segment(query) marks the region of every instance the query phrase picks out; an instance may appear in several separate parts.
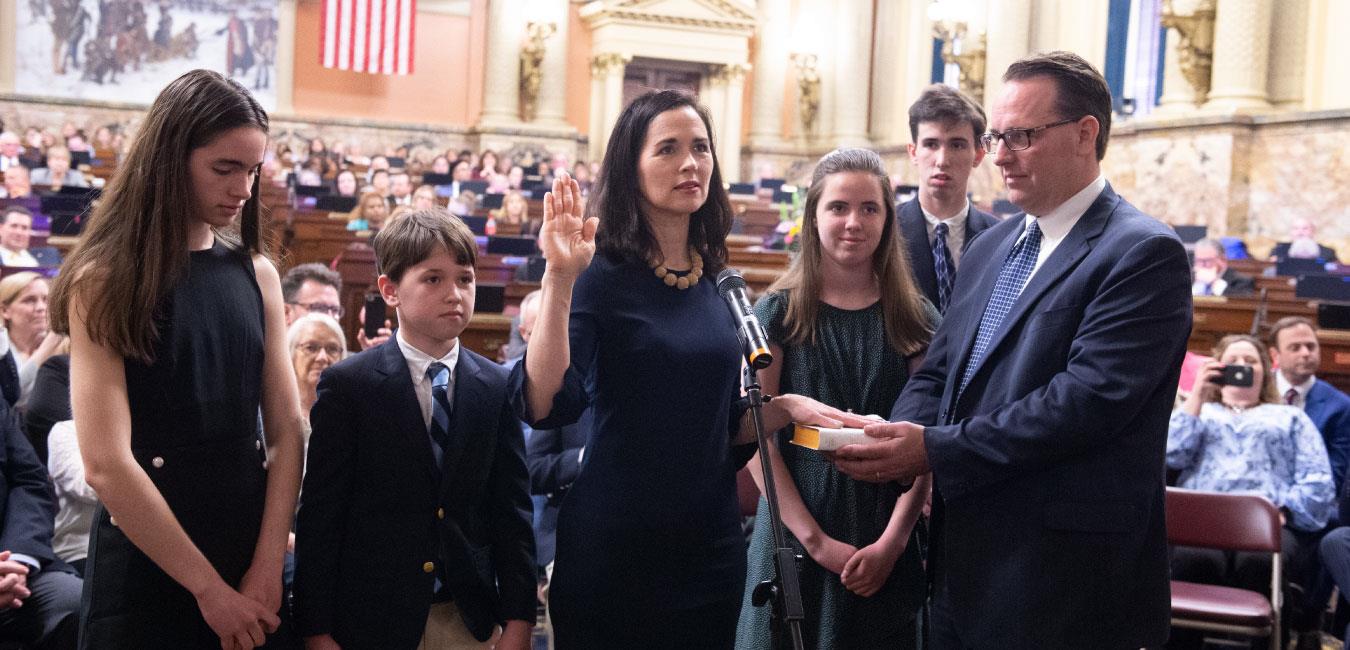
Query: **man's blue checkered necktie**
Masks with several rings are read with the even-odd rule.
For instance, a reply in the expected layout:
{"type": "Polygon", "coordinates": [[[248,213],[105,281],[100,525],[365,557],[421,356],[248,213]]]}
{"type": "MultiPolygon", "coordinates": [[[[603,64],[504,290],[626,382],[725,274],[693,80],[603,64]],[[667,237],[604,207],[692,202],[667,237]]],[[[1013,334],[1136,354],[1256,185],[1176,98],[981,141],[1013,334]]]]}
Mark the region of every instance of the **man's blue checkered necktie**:
{"type": "Polygon", "coordinates": [[[1026,229],[1024,237],[1011,250],[998,276],[992,293],[981,318],[974,345],[963,371],[957,396],[964,391],[970,380],[973,372],[982,359],[997,329],[1018,298],[1033,270],[1039,253],[1042,232],[1034,218],[1026,229]]]}
{"type": "Polygon", "coordinates": [[[940,313],[945,313],[950,302],[954,281],[955,265],[947,245],[947,237],[950,227],[945,223],[939,222],[935,227],[935,236],[932,251],[937,282],[939,303],[937,306],[940,313]]]}
{"type": "Polygon", "coordinates": [[[448,396],[449,370],[447,366],[439,362],[434,362],[428,366],[426,373],[432,384],[432,415],[429,433],[443,451],[447,448],[449,439],[450,417],[451,410],[448,396]]]}

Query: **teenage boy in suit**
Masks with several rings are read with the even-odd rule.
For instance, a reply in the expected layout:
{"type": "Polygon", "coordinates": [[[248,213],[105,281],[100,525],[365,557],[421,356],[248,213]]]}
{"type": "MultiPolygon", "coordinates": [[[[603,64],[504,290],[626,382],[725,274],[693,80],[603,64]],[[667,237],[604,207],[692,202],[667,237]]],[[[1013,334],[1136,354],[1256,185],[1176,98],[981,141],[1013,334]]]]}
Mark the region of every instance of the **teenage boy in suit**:
{"type": "Polygon", "coordinates": [[[410,213],[382,229],[374,239],[381,295],[397,312],[399,327],[393,340],[334,365],[323,374],[311,415],[312,433],[296,533],[297,559],[294,608],[307,648],[487,648],[498,633],[495,647],[524,650],[529,644],[536,606],[534,553],[528,478],[519,423],[507,402],[507,370],[460,345],[459,337],[474,312],[476,242],[467,226],[440,208],[410,213]]]}

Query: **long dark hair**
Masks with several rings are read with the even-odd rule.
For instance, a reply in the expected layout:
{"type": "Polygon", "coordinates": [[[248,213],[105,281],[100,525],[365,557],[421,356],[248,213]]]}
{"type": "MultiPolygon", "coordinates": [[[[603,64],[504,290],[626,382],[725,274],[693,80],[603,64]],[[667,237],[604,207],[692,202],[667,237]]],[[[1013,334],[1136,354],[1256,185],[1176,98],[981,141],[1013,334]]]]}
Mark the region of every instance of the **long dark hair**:
{"type": "Polygon", "coordinates": [[[852,148],[836,150],[822,157],[815,168],[807,194],[801,231],[801,251],[784,274],[768,290],[790,292],[784,323],[787,330],[787,341],[794,344],[815,343],[822,281],[821,265],[822,247],[818,229],[817,214],[826,179],[835,173],[856,172],[871,175],[879,186],[885,213],[885,219],[880,240],[872,256],[872,269],[879,283],[883,320],[888,343],[903,356],[910,356],[927,348],[934,326],[928,319],[923,300],[913,281],[909,262],[897,228],[896,209],[884,163],[877,153],[865,149],[852,148]]]}
{"type": "MultiPolygon", "coordinates": [[[[158,304],[171,290],[189,261],[187,207],[195,205],[188,162],[191,152],[214,141],[220,135],[235,128],[252,127],[268,133],[268,116],[246,89],[236,81],[212,71],[194,69],[169,84],[153,102],[124,161],[119,166],[52,289],[50,314],[53,330],[69,333],[70,310],[77,287],[84,287],[86,314],[82,314],[91,339],[126,357],[153,361],[153,345],[158,335],[155,319],[158,304]]],[[[250,197],[242,208],[238,236],[227,231],[215,233],[240,253],[266,254],[266,244],[260,235],[259,179],[255,177],[250,197]]]]}
{"type": "Polygon", "coordinates": [[[733,212],[722,180],[708,112],[689,94],[673,90],[651,91],[635,99],[621,114],[610,136],[600,174],[593,187],[586,209],[587,217],[598,217],[599,225],[596,237],[597,250],[614,260],[643,264],[659,253],[658,244],[641,206],[641,185],[638,178],[638,162],[650,124],[663,112],[690,106],[698,115],[708,132],[713,164],[706,202],[691,214],[688,234],[689,244],[704,260],[705,275],[712,278],[725,267],[727,259],[726,237],[731,228],[733,212]]]}

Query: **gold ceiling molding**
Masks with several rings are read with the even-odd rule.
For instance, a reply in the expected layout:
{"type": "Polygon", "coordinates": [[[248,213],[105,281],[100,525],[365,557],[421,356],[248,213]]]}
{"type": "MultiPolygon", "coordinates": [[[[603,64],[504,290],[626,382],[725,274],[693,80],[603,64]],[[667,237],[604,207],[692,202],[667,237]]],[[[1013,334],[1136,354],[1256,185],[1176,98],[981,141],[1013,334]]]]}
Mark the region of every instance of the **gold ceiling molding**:
{"type": "Polygon", "coordinates": [[[756,26],[755,17],[736,4],[725,0],[685,0],[688,5],[701,5],[716,14],[712,17],[668,13],[670,6],[681,4],[670,0],[595,0],[582,9],[582,17],[589,23],[605,20],[736,31],[752,34],[756,26]],[[667,5],[658,7],[652,5],[667,5]]]}

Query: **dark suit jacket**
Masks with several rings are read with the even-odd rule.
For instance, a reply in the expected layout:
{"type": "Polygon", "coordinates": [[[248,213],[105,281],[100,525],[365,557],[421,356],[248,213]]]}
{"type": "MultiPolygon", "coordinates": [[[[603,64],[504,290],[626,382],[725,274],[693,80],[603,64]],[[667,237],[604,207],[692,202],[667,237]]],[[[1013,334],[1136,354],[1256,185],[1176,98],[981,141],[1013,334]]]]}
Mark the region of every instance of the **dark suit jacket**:
{"type": "Polygon", "coordinates": [[[311,416],[312,433],[298,519],[294,611],[301,636],[329,633],[345,648],[415,648],[421,638],[433,596],[435,573],[427,571],[429,561],[439,568],[467,627],[480,640],[488,640],[494,626],[508,619],[534,620],[536,588],[530,501],[520,425],[506,399],[507,370],[462,347],[455,370],[451,439],[440,469],[436,467],[428,433],[401,348],[392,341],[346,359],[323,372],[311,416]]]}
{"type": "MultiPolygon", "coordinates": [[[[1275,244],[1270,255],[1277,260],[1283,260],[1287,258],[1291,242],[1282,242],[1275,244]]],[[[1329,247],[1319,244],[1319,253],[1318,258],[1324,262],[1338,262],[1338,258],[1335,250],[1329,247]]]]}
{"type": "Polygon", "coordinates": [[[20,384],[18,373],[17,362],[11,349],[0,358],[0,393],[4,398],[7,406],[12,408],[17,402],[21,395],[20,384]]]}
{"type": "Polygon", "coordinates": [[[997,331],[963,394],[954,394],[1000,268],[1024,228],[1024,214],[990,228],[972,243],[956,282],[956,296],[930,346],[925,363],[896,402],[891,418],[926,424],[924,439],[935,482],[932,546],[929,557],[935,600],[950,612],[966,646],[977,648],[1132,648],[1161,645],[1168,636],[1170,603],[1168,559],[1164,522],[1164,457],[1169,415],[1191,323],[1190,271],[1185,251],[1172,230],[1123,201],[1108,185],[1031,279],[997,331]]]}
{"type": "Polygon", "coordinates": [[[542,510],[536,513],[535,532],[538,565],[544,566],[553,561],[555,552],[555,535],[560,504],[568,489],[580,473],[582,463],[578,457],[580,451],[587,443],[589,414],[576,423],[555,429],[535,429],[528,440],[526,447],[532,494],[546,496],[546,502],[542,510]]]}
{"type": "Polygon", "coordinates": [[[23,417],[23,427],[41,462],[46,466],[48,455],[47,437],[55,423],[71,419],[69,366],[70,358],[68,354],[51,356],[38,369],[23,417]]]}
{"type": "MultiPolygon", "coordinates": [[[[927,230],[927,223],[917,198],[900,206],[898,210],[900,230],[906,245],[914,279],[928,300],[936,307],[939,303],[937,281],[932,252],[927,230]]],[[[972,204],[967,215],[962,250],[963,256],[976,235],[987,228],[997,224],[998,220],[993,216],[978,210],[972,204]]]]}
{"type": "Polygon", "coordinates": [[[1230,268],[1223,274],[1222,279],[1227,283],[1223,295],[1227,297],[1241,297],[1254,295],[1256,291],[1255,281],[1252,277],[1241,274],[1230,268]]]}
{"type": "MultiPolygon", "coordinates": [[[[1323,438],[1338,492],[1346,474],[1347,465],[1350,465],[1350,397],[1327,382],[1317,379],[1306,397],[1304,410],[1317,427],[1323,438]]],[[[1342,524],[1346,523],[1347,519],[1341,519],[1342,524]]]]}
{"type": "Polygon", "coordinates": [[[39,462],[29,442],[18,426],[17,419],[7,405],[0,403],[0,434],[4,439],[0,460],[0,549],[29,556],[39,561],[41,569],[73,572],[68,565],[55,556],[52,545],[56,507],[46,467],[39,462]]]}

